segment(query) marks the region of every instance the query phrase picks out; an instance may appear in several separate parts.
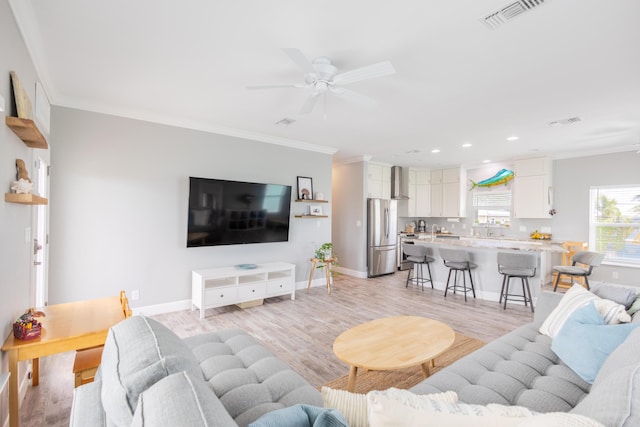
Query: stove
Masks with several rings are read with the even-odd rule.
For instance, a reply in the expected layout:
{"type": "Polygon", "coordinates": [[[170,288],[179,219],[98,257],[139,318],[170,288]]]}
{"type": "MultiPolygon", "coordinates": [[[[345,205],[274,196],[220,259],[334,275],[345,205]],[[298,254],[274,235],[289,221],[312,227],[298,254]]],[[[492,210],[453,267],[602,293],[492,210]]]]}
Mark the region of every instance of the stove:
{"type": "Polygon", "coordinates": [[[399,271],[408,270],[412,267],[412,263],[406,260],[406,255],[403,253],[402,248],[403,244],[407,243],[409,244],[413,244],[413,241],[407,241],[410,239],[414,239],[418,237],[415,233],[410,233],[400,232],[397,241],[397,268],[399,271]]]}

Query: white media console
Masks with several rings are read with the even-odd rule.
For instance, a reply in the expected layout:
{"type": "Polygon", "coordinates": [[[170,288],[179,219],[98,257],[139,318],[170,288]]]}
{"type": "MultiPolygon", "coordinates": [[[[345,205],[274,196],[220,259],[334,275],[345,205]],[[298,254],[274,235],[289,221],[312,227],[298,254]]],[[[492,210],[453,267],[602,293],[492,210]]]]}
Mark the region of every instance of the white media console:
{"type": "Polygon", "coordinates": [[[200,318],[204,318],[206,308],[212,308],[258,300],[265,298],[291,294],[291,300],[295,299],[295,264],[277,262],[271,263],[258,264],[256,268],[244,269],[237,267],[227,267],[197,270],[192,270],[192,310],[200,308],[200,318]]]}

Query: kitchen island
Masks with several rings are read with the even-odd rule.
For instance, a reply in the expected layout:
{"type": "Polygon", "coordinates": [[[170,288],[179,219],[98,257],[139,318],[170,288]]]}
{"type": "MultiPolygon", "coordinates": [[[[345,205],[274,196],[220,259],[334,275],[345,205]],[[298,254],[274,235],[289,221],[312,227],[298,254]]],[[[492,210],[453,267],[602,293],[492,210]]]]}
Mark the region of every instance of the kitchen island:
{"type": "MultiPolygon", "coordinates": [[[[501,251],[526,251],[535,253],[538,257],[538,267],[534,278],[529,279],[532,295],[534,300],[540,292],[544,284],[551,282],[552,267],[553,263],[551,257],[555,253],[559,254],[564,252],[560,242],[546,240],[518,239],[506,237],[489,237],[438,235],[424,234],[412,239],[404,239],[420,245],[424,245],[430,248],[430,253],[436,260],[431,266],[433,283],[435,288],[444,290],[449,270],[443,263],[438,251],[438,247],[447,247],[466,250],[471,254],[471,260],[479,266],[472,271],[477,298],[494,301],[499,300],[503,277],[498,271],[497,260],[497,253],[501,251]]],[[[520,280],[512,279],[511,289],[520,289],[520,280]]]]}

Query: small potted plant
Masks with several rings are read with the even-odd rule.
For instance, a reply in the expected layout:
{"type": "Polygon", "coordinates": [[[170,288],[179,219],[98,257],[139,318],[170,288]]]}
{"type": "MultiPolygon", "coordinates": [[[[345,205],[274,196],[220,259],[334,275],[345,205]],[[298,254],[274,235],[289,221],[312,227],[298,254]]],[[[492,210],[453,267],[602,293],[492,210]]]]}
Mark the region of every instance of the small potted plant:
{"type": "MultiPolygon", "coordinates": [[[[328,242],[323,244],[315,250],[314,254],[314,258],[318,260],[318,264],[316,268],[323,268],[325,265],[324,260],[331,260],[333,267],[337,267],[337,256],[333,252],[333,247],[332,243],[328,242]]],[[[338,274],[332,267],[331,272],[332,276],[338,274]]]]}

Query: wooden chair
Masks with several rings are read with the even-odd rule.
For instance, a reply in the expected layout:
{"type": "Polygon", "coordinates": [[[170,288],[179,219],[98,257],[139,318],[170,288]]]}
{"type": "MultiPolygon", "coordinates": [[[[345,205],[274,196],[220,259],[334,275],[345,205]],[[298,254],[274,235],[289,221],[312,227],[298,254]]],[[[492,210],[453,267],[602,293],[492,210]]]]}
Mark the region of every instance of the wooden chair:
{"type": "MultiPolygon", "coordinates": [[[[563,252],[562,257],[561,265],[566,266],[571,266],[572,264],[573,256],[580,251],[588,251],[588,243],[575,241],[565,241],[562,245],[563,249],[567,252],[563,252]]],[[[567,276],[561,277],[556,286],[563,288],[569,288],[573,285],[572,278],[567,276]]],[[[574,278],[575,282],[580,284],[586,288],[586,284],[583,277],[574,278]]],[[[552,275],[552,283],[556,283],[558,272],[554,271],[552,275]]]]}
{"type": "MultiPolygon", "coordinates": [[[[104,346],[98,346],[94,347],[75,350],[76,352],[73,369],[74,377],[75,375],[74,386],[76,387],[93,381],[97,370],[101,362],[101,359],[104,346]]],[[[129,306],[125,291],[123,289],[120,293],[120,301],[122,306],[124,317],[128,318],[132,316],[132,311],[129,306]]]]}

